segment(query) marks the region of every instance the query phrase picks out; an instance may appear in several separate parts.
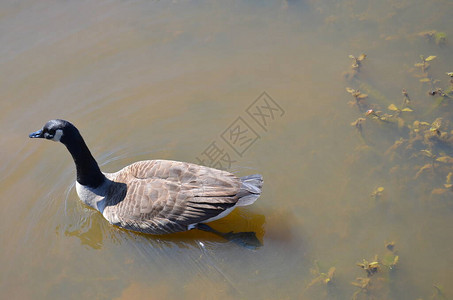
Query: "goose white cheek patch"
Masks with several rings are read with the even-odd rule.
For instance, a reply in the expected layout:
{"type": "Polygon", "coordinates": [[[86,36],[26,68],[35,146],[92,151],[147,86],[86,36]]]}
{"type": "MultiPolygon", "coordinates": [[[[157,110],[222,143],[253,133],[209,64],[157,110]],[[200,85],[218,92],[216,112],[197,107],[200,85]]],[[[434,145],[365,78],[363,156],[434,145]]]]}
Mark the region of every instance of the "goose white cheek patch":
{"type": "Polygon", "coordinates": [[[59,129],[57,130],[56,131],[56,132],[54,136],[51,140],[56,141],[54,142],[59,142],[61,138],[63,135],[63,130],[59,129]]]}

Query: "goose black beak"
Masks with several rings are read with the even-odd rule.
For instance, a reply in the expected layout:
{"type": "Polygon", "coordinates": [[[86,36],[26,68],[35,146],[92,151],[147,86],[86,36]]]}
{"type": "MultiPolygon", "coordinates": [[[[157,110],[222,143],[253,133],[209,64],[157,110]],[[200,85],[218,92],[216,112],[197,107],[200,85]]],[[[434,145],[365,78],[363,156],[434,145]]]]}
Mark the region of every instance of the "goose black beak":
{"type": "Polygon", "coordinates": [[[29,134],[30,139],[31,138],[44,138],[43,133],[43,131],[42,130],[39,130],[37,131],[29,134]]]}

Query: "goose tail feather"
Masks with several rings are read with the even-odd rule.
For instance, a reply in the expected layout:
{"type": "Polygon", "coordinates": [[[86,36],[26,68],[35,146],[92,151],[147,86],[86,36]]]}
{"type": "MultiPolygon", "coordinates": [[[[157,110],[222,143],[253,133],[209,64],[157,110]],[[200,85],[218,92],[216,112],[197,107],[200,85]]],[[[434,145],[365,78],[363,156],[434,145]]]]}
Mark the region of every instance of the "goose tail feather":
{"type": "Polygon", "coordinates": [[[241,187],[239,193],[238,192],[239,199],[236,206],[245,206],[253,204],[259,197],[262,191],[263,179],[262,175],[258,174],[246,176],[240,178],[241,182],[241,187]]]}

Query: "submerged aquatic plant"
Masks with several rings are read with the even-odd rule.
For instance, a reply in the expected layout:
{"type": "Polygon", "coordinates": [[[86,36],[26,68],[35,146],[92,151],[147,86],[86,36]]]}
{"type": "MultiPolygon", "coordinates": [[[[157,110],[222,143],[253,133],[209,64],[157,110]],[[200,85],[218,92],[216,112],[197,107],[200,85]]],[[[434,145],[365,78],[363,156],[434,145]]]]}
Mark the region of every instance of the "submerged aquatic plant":
{"type": "Polygon", "coordinates": [[[351,70],[343,74],[346,79],[349,80],[350,80],[356,77],[359,71],[363,61],[366,59],[367,55],[366,54],[362,54],[357,57],[356,57],[353,55],[349,55],[349,59],[350,57],[353,61],[352,65],[351,66],[351,70]]]}
{"type": "MultiPolygon", "coordinates": [[[[430,66],[429,62],[437,58],[435,57],[437,56],[432,56],[432,55],[425,58],[423,55],[420,55],[421,62],[417,63],[414,64],[414,66],[421,69],[422,73],[424,73],[424,75],[430,66]]],[[[429,82],[431,81],[430,78],[426,77],[419,80],[422,82],[429,82]]]]}
{"type": "Polygon", "coordinates": [[[402,90],[403,100],[402,107],[405,107],[409,105],[411,101],[407,91],[404,87],[402,90]]]}
{"type": "Polygon", "coordinates": [[[369,96],[366,94],[362,93],[358,90],[348,87],[346,87],[346,91],[352,95],[354,97],[355,101],[353,102],[347,102],[352,105],[357,105],[360,111],[366,104],[364,101],[369,96]]]}
{"type": "Polygon", "coordinates": [[[315,267],[312,269],[310,269],[311,273],[316,277],[307,285],[306,289],[308,289],[313,286],[317,284],[329,285],[332,284],[334,275],[336,270],[336,268],[334,267],[330,267],[328,271],[324,273],[325,272],[320,272],[319,262],[315,260],[315,267]]]}
{"type": "Polygon", "coordinates": [[[391,241],[392,242],[387,242],[384,247],[388,250],[386,254],[383,256],[382,263],[384,266],[388,267],[389,270],[394,270],[396,267],[399,261],[399,257],[396,250],[395,246],[395,242],[391,241]]]}
{"type": "MultiPolygon", "coordinates": [[[[350,123],[361,135],[362,145],[356,148],[356,154],[365,160],[371,157],[374,164],[366,172],[380,175],[389,173],[397,182],[401,193],[410,190],[422,195],[419,200],[432,199],[438,204],[451,208],[453,196],[453,131],[453,108],[453,72],[445,72],[450,70],[435,70],[442,64],[436,64],[440,57],[433,55],[421,55],[420,58],[410,70],[415,72],[416,82],[422,89],[429,90],[434,99],[429,98],[424,91],[417,94],[401,88],[402,98],[382,95],[377,87],[356,77],[352,83],[346,84],[346,91],[355,98],[351,103],[358,106],[361,114],[356,115],[356,120],[350,123]],[[433,74],[446,74],[437,79],[433,74]]],[[[392,281],[399,275],[397,270],[406,266],[400,264],[400,256],[396,249],[394,241],[385,244],[386,250],[370,261],[364,259],[357,264],[363,271],[351,284],[358,288],[353,295],[353,299],[362,299],[380,296],[384,299],[392,292],[392,281]]],[[[424,37],[431,39],[439,45],[446,42],[446,35],[437,31],[420,33],[424,37]]],[[[378,199],[389,194],[386,184],[385,187],[375,186],[370,195],[372,199],[378,199]]],[[[363,60],[350,56],[353,61],[352,71],[359,70],[363,60]]],[[[440,288],[435,288],[434,299],[444,299],[440,288]]],[[[393,203],[389,203],[384,208],[389,209],[393,203]]]]}
{"type": "Polygon", "coordinates": [[[360,288],[355,291],[352,298],[357,300],[360,295],[371,297],[376,296],[380,299],[388,299],[384,296],[389,290],[389,272],[394,272],[399,261],[399,257],[396,250],[395,242],[385,242],[386,253],[384,255],[382,260],[379,260],[377,254],[372,261],[362,260],[362,263],[356,264],[367,273],[367,277],[357,277],[356,281],[350,282],[353,286],[360,288]],[[375,275],[379,273],[381,275],[375,275]]]}
{"type": "Polygon", "coordinates": [[[361,117],[360,117],[350,124],[352,126],[356,128],[360,134],[362,134],[363,126],[362,128],[364,121],[365,123],[366,119],[361,117]]]}
{"type": "Polygon", "coordinates": [[[354,69],[359,69],[361,65],[361,62],[367,58],[366,54],[362,54],[357,57],[356,57],[353,55],[349,55],[349,58],[353,59],[353,64],[350,66],[354,69]]]}
{"type": "Polygon", "coordinates": [[[395,269],[399,261],[399,257],[398,255],[388,254],[383,259],[383,264],[385,265],[391,270],[395,269]]]}
{"type": "Polygon", "coordinates": [[[377,273],[380,269],[380,264],[379,264],[377,255],[376,255],[373,261],[369,262],[363,258],[362,263],[357,263],[357,267],[358,266],[366,271],[368,277],[369,277],[377,273]]]}
{"type": "Polygon", "coordinates": [[[446,183],[444,185],[445,188],[450,189],[453,191],[453,173],[451,172],[450,171],[446,177],[446,183]]]}
{"type": "Polygon", "coordinates": [[[385,248],[388,250],[393,252],[395,249],[395,242],[393,241],[389,242],[386,242],[385,244],[385,248]]]}
{"type": "Polygon", "coordinates": [[[366,94],[362,93],[358,90],[352,89],[354,88],[346,87],[346,91],[352,95],[356,100],[357,101],[361,99],[365,99],[369,96],[366,94]]]}
{"type": "Polygon", "coordinates": [[[384,122],[390,122],[394,116],[390,114],[384,113],[381,111],[375,111],[374,109],[370,109],[366,111],[365,116],[371,117],[373,119],[384,122]]]}
{"type": "Polygon", "coordinates": [[[427,31],[423,31],[418,33],[418,36],[420,36],[426,39],[431,42],[435,42],[436,45],[445,45],[447,40],[447,36],[445,32],[439,32],[435,30],[429,30],[427,31]]]}
{"type": "Polygon", "coordinates": [[[384,187],[378,187],[376,188],[375,188],[371,194],[372,195],[370,195],[373,200],[377,200],[381,198],[383,194],[384,190],[384,187]]]}
{"type": "MultiPolygon", "coordinates": [[[[414,64],[414,66],[420,68],[422,72],[421,78],[419,80],[420,82],[425,83],[429,83],[430,87],[428,94],[432,96],[436,96],[436,95],[441,97],[439,103],[440,105],[444,99],[442,98],[449,98],[451,93],[453,96],[453,80],[450,81],[451,87],[445,90],[436,85],[442,81],[437,79],[433,79],[431,75],[427,71],[430,66],[429,62],[437,58],[437,56],[431,55],[425,58],[423,55],[420,55],[421,62],[414,64]]],[[[447,72],[446,74],[451,77],[453,76],[453,73],[447,72]]]]}
{"type": "Polygon", "coordinates": [[[363,293],[366,294],[369,292],[371,285],[371,278],[356,277],[356,281],[351,282],[351,284],[359,288],[359,290],[355,291],[352,297],[353,300],[357,299],[358,296],[363,293]]]}
{"type": "Polygon", "coordinates": [[[369,116],[373,119],[378,120],[384,122],[393,122],[398,124],[398,128],[401,128],[405,126],[405,121],[399,116],[404,112],[413,112],[413,111],[410,107],[399,108],[394,104],[393,103],[388,106],[389,111],[395,112],[393,114],[385,113],[381,111],[376,111],[372,109],[369,109],[364,115],[369,116]]]}
{"type": "MultiPolygon", "coordinates": [[[[392,161],[397,157],[400,161],[397,169],[392,168],[391,173],[398,169],[403,170],[415,169],[406,165],[415,162],[416,171],[412,179],[417,180],[421,178],[434,180],[440,176],[444,176],[448,173],[447,166],[451,168],[453,161],[453,131],[448,131],[449,123],[442,118],[436,118],[432,123],[419,120],[408,122],[408,119],[412,119],[418,114],[412,107],[412,102],[406,89],[402,89],[403,98],[401,104],[398,105],[389,101],[387,105],[388,113],[375,109],[383,104],[370,104],[370,108],[365,112],[365,117],[384,123],[391,124],[397,124],[398,131],[401,135],[395,141],[384,153],[392,161]],[[423,161],[428,158],[429,162],[423,161]]],[[[426,71],[429,67],[429,63],[438,57],[431,55],[429,56],[420,56],[421,62],[417,63],[415,67],[420,67],[424,72],[423,76],[427,79],[421,82],[429,81],[433,89],[431,95],[437,95],[443,99],[449,99],[449,93],[453,94],[453,81],[451,86],[447,91],[433,86],[441,81],[433,80],[426,71]]],[[[360,98],[366,99],[369,96],[358,90],[347,87],[346,90],[356,99],[355,103],[361,108],[360,98]]],[[[359,118],[350,124],[357,129],[363,137],[364,125],[364,118],[359,118]]],[[[376,190],[371,194],[373,198],[379,198],[380,192],[376,190]]],[[[382,97],[375,99],[384,101],[382,97]]],[[[394,127],[380,127],[390,129],[394,127]]],[[[440,189],[435,191],[440,194],[440,189]]],[[[453,74],[447,73],[448,77],[453,74]]]]}
{"type": "Polygon", "coordinates": [[[393,103],[388,106],[388,108],[389,110],[395,112],[393,113],[395,114],[390,116],[397,122],[399,128],[403,128],[405,124],[405,123],[404,119],[400,117],[403,112],[413,112],[413,110],[412,109],[408,107],[404,107],[404,105],[403,103],[403,107],[399,108],[394,104],[393,103]]]}
{"type": "Polygon", "coordinates": [[[449,172],[446,177],[445,182],[442,188],[435,188],[431,191],[431,195],[442,195],[453,192],[453,179],[452,181],[453,173],[451,172],[449,172]]]}
{"type": "Polygon", "coordinates": [[[447,36],[445,32],[436,32],[434,36],[435,40],[435,43],[438,45],[445,45],[447,40],[447,36]]]}
{"type": "Polygon", "coordinates": [[[436,88],[431,90],[427,93],[432,96],[433,96],[437,95],[442,97],[449,98],[449,95],[446,93],[440,88],[436,88]]]}
{"type": "Polygon", "coordinates": [[[413,112],[413,110],[411,108],[407,107],[403,108],[399,108],[394,104],[393,103],[388,106],[388,108],[389,110],[397,112],[399,114],[401,114],[401,112],[413,112]]]}
{"type": "Polygon", "coordinates": [[[437,299],[446,300],[447,298],[443,290],[443,287],[441,285],[437,284],[433,284],[434,291],[430,298],[431,299],[437,299]]]}
{"type": "MultiPolygon", "coordinates": [[[[443,103],[445,99],[453,97],[453,79],[450,80],[450,87],[445,88],[445,89],[438,86],[441,80],[435,79],[429,74],[428,69],[430,66],[429,62],[437,58],[437,56],[431,55],[425,58],[423,55],[420,55],[421,62],[415,64],[414,66],[421,69],[422,74],[416,74],[415,76],[421,78],[418,80],[422,83],[428,83],[430,87],[428,94],[432,96],[437,96],[437,102],[436,107],[443,103]]],[[[447,72],[446,74],[451,77],[453,77],[453,72],[447,72]]]]}

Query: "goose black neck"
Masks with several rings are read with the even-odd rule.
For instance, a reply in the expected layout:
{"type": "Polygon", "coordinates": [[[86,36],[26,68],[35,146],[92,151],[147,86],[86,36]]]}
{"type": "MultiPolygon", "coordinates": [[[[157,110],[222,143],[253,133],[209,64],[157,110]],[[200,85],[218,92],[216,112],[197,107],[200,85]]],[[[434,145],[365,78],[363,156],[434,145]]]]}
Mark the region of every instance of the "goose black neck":
{"type": "Polygon", "coordinates": [[[63,143],[71,154],[75,163],[77,172],[77,182],[82,185],[87,186],[94,188],[98,187],[104,182],[105,178],[104,174],[101,171],[96,161],[89,150],[85,142],[80,134],[77,129],[71,133],[73,133],[71,137],[66,139],[63,143]]]}

